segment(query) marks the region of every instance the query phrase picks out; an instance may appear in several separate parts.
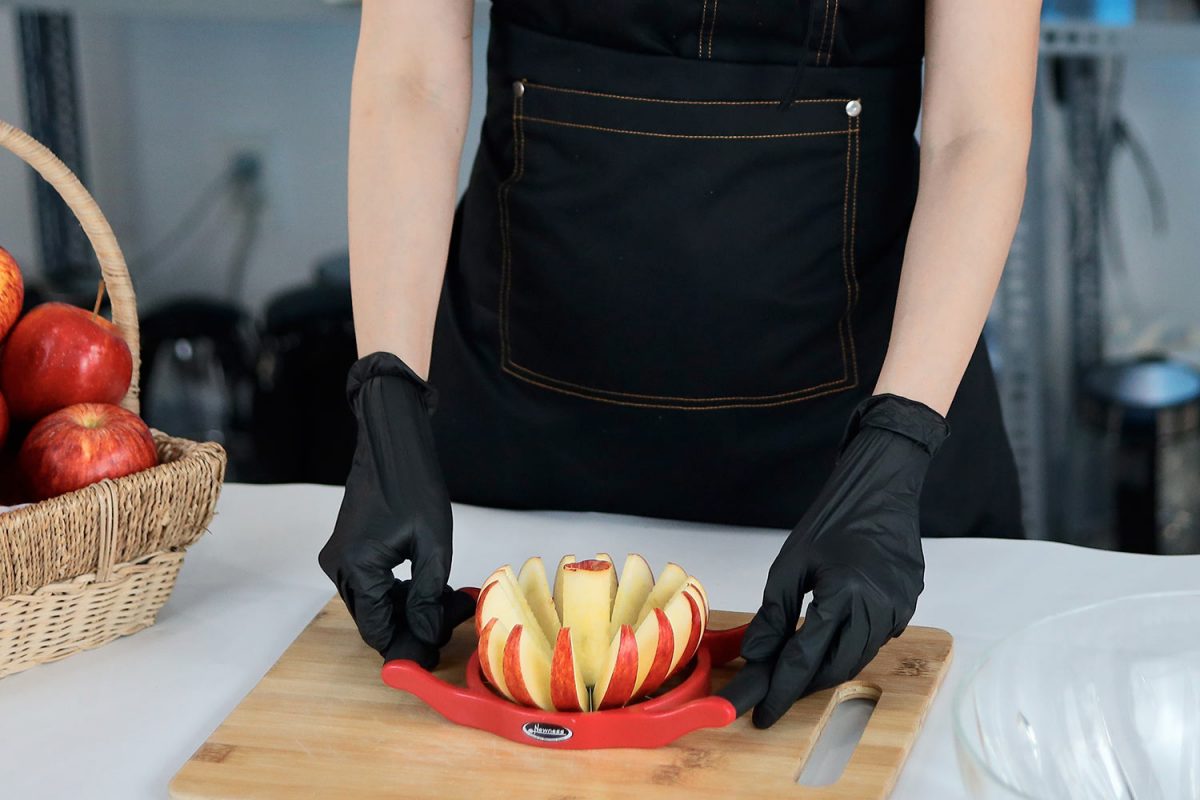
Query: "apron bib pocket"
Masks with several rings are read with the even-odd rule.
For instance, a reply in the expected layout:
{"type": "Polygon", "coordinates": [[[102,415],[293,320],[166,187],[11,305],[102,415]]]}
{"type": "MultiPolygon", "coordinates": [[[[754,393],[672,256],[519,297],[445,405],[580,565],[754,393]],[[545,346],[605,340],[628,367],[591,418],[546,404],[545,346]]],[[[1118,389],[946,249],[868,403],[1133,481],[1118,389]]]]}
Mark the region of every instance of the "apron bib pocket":
{"type": "Polygon", "coordinates": [[[520,80],[512,85],[512,171],[496,190],[500,236],[500,360],[505,373],[539,387],[607,403],[658,408],[703,409],[784,405],[852,388],[859,384],[853,320],[857,281],[855,262],[862,106],[853,96],[802,100],[782,111],[775,100],[673,99],[520,80]]]}

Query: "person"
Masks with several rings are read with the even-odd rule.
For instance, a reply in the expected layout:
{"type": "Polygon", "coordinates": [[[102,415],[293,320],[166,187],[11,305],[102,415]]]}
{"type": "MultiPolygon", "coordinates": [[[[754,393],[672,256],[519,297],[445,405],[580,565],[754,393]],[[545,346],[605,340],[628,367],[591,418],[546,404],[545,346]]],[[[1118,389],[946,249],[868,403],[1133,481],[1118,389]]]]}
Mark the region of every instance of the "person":
{"type": "Polygon", "coordinates": [[[471,102],[472,0],[365,0],[352,92],[349,176],[349,226],[358,361],[350,371],[347,394],[358,421],[357,448],[336,527],[320,558],[368,643],[386,658],[411,658],[431,667],[451,628],[471,613],[470,600],[446,588],[452,553],[451,501],[502,507],[588,510],[793,529],[767,575],[762,604],[742,645],[749,666],[738,702],[768,727],[802,695],[850,678],[909,623],[924,582],[920,535],[1021,536],[1018,482],[981,333],[1021,211],[1030,138],[1039,13],[1036,0],[802,0],[608,0],[494,0],[491,8],[486,117],[468,188],[456,204],[456,179],[471,102]],[[393,567],[411,560],[412,581],[394,580],[393,567]],[[802,598],[814,596],[797,633],[802,598]]]}

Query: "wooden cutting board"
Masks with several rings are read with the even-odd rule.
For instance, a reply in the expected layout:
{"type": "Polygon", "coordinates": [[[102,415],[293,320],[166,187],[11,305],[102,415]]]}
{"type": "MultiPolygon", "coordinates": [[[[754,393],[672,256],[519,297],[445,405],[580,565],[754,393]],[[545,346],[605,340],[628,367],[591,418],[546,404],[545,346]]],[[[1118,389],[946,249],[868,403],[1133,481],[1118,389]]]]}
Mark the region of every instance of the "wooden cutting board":
{"type": "MultiPolygon", "coordinates": [[[[663,748],[557,751],[516,744],[488,733],[451,724],[414,697],[383,685],[378,655],[363,643],[342,604],[335,598],[315,618],[270,671],[171,781],[170,796],[179,800],[295,798],[434,798],[587,800],[610,797],[721,798],[740,796],[802,800],[878,800],[889,795],[951,659],[952,639],[944,630],[913,627],[887,645],[857,680],[804,699],[769,730],[755,730],[746,714],[729,727],[696,731],[663,748]],[[860,696],[879,698],[858,746],[838,783],[825,787],[802,787],[795,782],[824,722],[840,700],[860,696]]],[[[472,624],[458,627],[437,674],[462,685],[465,663],[476,641],[472,624]]],[[[750,614],[714,611],[710,620],[712,629],[731,628],[750,619],[750,614]]],[[[714,672],[714,688],[724,684],[741,664],[740,660],[714,672]]]]}

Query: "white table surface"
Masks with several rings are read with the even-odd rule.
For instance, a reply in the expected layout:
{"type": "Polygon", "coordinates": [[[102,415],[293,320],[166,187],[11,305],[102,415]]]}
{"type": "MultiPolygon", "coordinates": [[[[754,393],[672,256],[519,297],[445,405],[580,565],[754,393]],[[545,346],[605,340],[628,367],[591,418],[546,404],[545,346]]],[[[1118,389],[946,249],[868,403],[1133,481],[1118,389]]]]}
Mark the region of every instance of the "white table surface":
{"type": "MultiPolygon", "coordinates": [[[[333,525],[342,490],[304,485],[257,487],[227,485],[211,530],[189,552],[176,590],[154,627],[93,651],[0,680],[0,798],[93,798],[123,800],[165,797],[170,778],[248,692],[333,593],[315,556],[333,525]]],[[[950,712],[952,690],[989,643],[1041,617],[1084,604],[1135,593],[1200,588],[1200,557],[1153,557],[1088,550],[1051,543],[961,539],[926,541],[927,586],[913,623],[945,628],[956,636],[956,661],[893,795],[896,800],[952,799],[965,796],[955,760],[950,712]]],[[[594,514],[521,513],[462,506],[455,508],[456,532],[453,584],[477,584],[495,565],[544,554],[641,551],[656,569],[667,559],[678,560],[706,582],[714,608],[755,610],[766,570],[786,533],[778,531],[734,529],[594,514]]]]}

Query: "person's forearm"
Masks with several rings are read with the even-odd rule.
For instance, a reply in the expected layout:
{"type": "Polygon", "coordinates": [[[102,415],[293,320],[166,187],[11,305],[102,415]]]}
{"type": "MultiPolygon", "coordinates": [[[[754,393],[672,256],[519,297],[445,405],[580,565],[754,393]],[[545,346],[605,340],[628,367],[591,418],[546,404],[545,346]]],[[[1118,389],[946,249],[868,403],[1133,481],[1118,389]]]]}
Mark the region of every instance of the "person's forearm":
{"type": "Polygon", "coordinates": [[[1017,224],[1025,190],[1028,135],[1018,130],[973,133],[922,154],[920,187],[907,245],[889,348],[874,393],[891,393],[922,402],[945,416],[987,317],[1017,224]]]}
{"type": "Polygon", "coordinates": [[[469,108],[470,80],[468,65],[465,75],[451,73],[436,81],[415,71],[412,76],[380,75],[356,68],[352,97],[349,167],[349,235],[355,326],[359,355],[380,351],[395,353],[424,378],[428,373],[433,327],[444,273],[457,189],[457,178],[469,108]]]}

